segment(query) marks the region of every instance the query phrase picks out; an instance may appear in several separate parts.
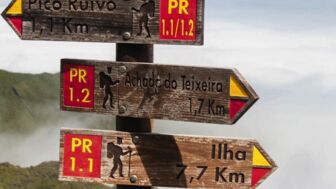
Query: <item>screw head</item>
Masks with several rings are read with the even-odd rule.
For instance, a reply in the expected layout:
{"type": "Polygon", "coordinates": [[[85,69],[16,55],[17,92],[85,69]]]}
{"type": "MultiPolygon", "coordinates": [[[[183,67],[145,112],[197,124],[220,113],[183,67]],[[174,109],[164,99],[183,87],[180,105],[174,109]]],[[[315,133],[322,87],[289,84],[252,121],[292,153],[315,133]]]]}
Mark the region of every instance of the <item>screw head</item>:
{"type": "Polygon", "coordinates": [[[124,40],[128,40],[131,39],[131,33],[129,32],[124,32],[123,35],[122,35],[124,40]]]}
{"type": "Polygon", "coordinates": [[[122,106],[119,107],[119,113],[123,114],[127,111],[126,107],[122,105],[122,106]]]}
{"type": "Polygon", "coordinates": [[[140,140],[139,136],[134,136],[132,140],[134,144],[138,144],[140,141],[140,140]]]}
{"type": "Polygon", "coordinates": [[[122,66],[119,68],[119,72],[122,74],[126,73],[127,69],[126,66],[122,66]]]}
{"type": "Polygon", "coordinates": [[[132,183],[136,183],[137,181],[137,176],[136,175],[132,175],[130,178],[130,182],[132,183]]]}

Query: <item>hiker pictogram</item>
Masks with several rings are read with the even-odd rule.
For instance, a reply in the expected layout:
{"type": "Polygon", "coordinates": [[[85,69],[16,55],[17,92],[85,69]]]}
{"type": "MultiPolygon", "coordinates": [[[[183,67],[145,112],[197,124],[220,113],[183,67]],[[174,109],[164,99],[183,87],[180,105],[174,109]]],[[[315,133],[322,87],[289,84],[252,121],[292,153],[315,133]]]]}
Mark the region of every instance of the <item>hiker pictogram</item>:
{"type": "MultiPolygon", "coordinates": [[[[104,72],[100,72],[99,74],[100,88],[104,89],[105,93],[104,95],[103,108],[106,109],[106,103],[108,100],[109,98],[110,107],[113,108],[114,108],[113,103],[113,96],[112,87],[120,83],[120,81],[118,80],[113,81],[111,77],[104,72]]],[[[108,67],[108,74],[111,74],[112,70],[112,68],[110,67],[108,67]]]]}
{"type": "Polygon", "coordinates": [[[123,150],[120,146],[122,143],[122,138],[117,137],[117,144],[115,144],[112,142],[108,143],[107,150],[107,157],[111,159],[113,158],[113,166],[111,170],[110,175],[111,178],[115,178],[114,175],[118,168],[119,170],[119,177],[124,177],[123,172],[123,164],[121,158],[121,157],[126,155],[129,154],[131,155],[132,150],[131,150],[129,146],[127,151],[123,151],[123,150]]]}
{"type": "Polygon", "coordinates": [[[148,26],[149,20],[153,18],[154,17],[155,7],[155,2],[152,0],[143,0],[144,2],[139,9],[133,8],[131,9],[138,13],[137,15],[139,19],[139,31],[137,35],[140,36],[142,35],[143,29],[144,28],[147,34],[146,38],[151,38],[150,30],[148,26]]]}

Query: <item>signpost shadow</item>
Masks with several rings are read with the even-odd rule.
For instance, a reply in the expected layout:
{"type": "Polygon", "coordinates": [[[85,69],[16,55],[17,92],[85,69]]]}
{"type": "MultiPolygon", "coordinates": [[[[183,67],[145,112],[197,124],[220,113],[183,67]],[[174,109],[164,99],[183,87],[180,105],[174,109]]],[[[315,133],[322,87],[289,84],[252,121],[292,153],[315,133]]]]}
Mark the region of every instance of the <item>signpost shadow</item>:
{"type": "MultiPolygon", "coordinates": [[[[133,127],[128,127],[126,132],[131,132],[132,139],[141,160],[145,169],[149,179],[152,186],[159,185],[162,183],[163,178],[167,184],[167,187],[172,186],[176,186],[176,182],[180,187],[187,188],[187,181],[186,177],[184,173],[179,175],[181,171],[179,167],[183,162],[181,154],[178,146],[175,140],[174,136],[162,135],[155,135],[143,133],[149,131],[148,125],[152,125],[149,119],[134,118],[126,117],[117,117],[117,125],[133,125],[133,127]],[[167,178],[167,174],[175,172],[177,174],[173,177],[167,178]],[[162,144],[165,148],[165,149],[156,148],[158,144],[162,144]],[[169,164],[166,162],[177,162],[174,165],[170,163],[169,164]],[[153,169],[157,169],[154,172],[153,169]],[[147,137],[140,137],[145,136],[147,137]]],[[[117,130],[121,130],[125,131],[125,129],[117,128],[117,130]]]]}
{"type": "MultiPolygon", "coordinates": [[[[163,183],[166,183],[166,187],[173,187],[177,185],[182,188],[187,188],[187,180],[185,174],[181,170],[181,165],[183,165],[182,157],[178,146],[173,136],[168,136],[148,135],[143,142],[140,137],[136,143],[136,148],[138,152],[149,179],[152,186],[157,186],[163,183]],[[156,146],[161,143],[164,144],[165,149],[159,148],[154,149],[150,146],[156,146]],[[167,177],[168,173],[175,173],[176,173],[174,177],[167,177]],[[171,164],[172,162],[176,162],[176,164],[171,164]],[[153,169],[158,169],[154,172],[153,169]],[[164,178],[165,182],[162,181],[164,178]],[[155,145],[152,144],[155,143],[155,145]]],[[[136,134],[132,134],[132,138],[136,140],[137,136],[136,134]]]]}

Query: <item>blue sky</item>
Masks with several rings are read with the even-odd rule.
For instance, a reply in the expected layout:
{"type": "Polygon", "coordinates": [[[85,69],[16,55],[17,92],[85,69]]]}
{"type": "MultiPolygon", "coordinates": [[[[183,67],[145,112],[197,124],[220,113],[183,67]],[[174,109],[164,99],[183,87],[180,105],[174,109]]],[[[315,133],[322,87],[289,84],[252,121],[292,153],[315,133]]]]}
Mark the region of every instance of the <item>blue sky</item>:
{"type": "MultiPolygon", "coordinates": [[[[160,121],[156,121],[156,132],[169,133],[253,138],[257,139],[274,160],[278,163],[279,169],[258,188],[263,189],[281,189],[285,188],[294,189],[328,189],[333,188],[334,172],[336,165],[334,158],[336,154],[335,148],[336,142],[336,101],[334,100],[336,92],[336,0],[284,0],[280,1],[260,0],[206,0],[206,7],[205,44],[203,47],[179,46],[171,46],[159,45],[155,47],[155,63],[178,64],[221,67],[236,67],[251,84],[259,95],[260,99],[244,117],[234,126],[213,125],[160,121]]],[[[111,60],[115,59],[114,44],[88,43],[74,43],[27,41],[20,41],[6,23],[0,18],[0,69],[18,72],[26,72],[35,73],[59,71],[59,59],[64,58],[73,58],[111,60]]],[[[40,144],[43,131],[35,134],[22,141],[22,149],[27,141],[47,151],[37,158],[28,161],[0,156],[0,161],[11,161],[18,164],[27,165],[36,164],[44,160],[57,159],[57,128],[50,126],[45,129],[54,134],[50,143],[40,144]]],[[[0,9],[10,1],[0,1],[0,9]]]]}
{"type": "Polygon", "coordinates": [[[335,28],[334,24],[335,22],[335,16],[336,2],[331,0],[324,0],[320,1],[316,0],[309,0],[305,1],[299,0],[286,0],[280,1],[258,0],[235,0],[233,1],[225,0],[219,1],[210,1],[206,2],[207,6],[207,14],[210,19],[221,19],[239,22],[248,25],[252,25],[260,27],[271,27],[281,31],[296,30],[317,30],[323,28],[335,28]]]}

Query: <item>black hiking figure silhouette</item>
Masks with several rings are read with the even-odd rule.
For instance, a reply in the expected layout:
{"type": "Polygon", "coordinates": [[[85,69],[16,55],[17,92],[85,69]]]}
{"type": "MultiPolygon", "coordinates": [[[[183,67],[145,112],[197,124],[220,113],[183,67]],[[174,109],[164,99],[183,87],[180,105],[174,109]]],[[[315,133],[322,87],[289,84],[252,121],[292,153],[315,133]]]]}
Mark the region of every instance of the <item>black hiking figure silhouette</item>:
{"type": "MultiPolygon", "coordinates": [[[[101,72],[99,73],[100,81],[100,88],[104,88],[105,90],[105,92],[103,104],[103,108],[106,109],[106,103],[109,98],[110,106],[112,108],[114,108],[113,103],[113,96],[112,89],[111,87],[121,82],[119,80],[113,81],[110,76],[106,74],[104,73],[106,72],[101,72]]],[[[108,73],[110,74],[112,68],[109,67],[108,69],[108,73]]]]}
{"type": "Polygon", "coordinates": [[[115,178],[114,175],[114,174],[119,167],[119,175],[120,177],[124,177],[123,172],[123,165],[121,160],[121,156],[123,156],[127,155],[127,154],[132,152],[132,150],[128,147],[129,150],[125,152],[123,152],[122,148],[119,146],[117,146],[122,143],[121,140],[123,139],[118,138],[118,145],[115,145],[113,142],[108,143],[107,150],[107,157],[111,159],[113,158],[113,166],[111,170],[110,175],[111,178],[115,178]]]}
{"type": "Polygon", "coordinates": [[[147,34],[146,38],[150,38],[151,36],[150,31],[148,25],[149,20],[154,17],[155,9],[155,2],[152,0],[143,0],[144,2],[145,3],[141,5],[140,9],[137,9],[133,7],[132,10],[136,11],[138,13],[139,23],[139,33],[136,35],[141,36],[143,31],[143,27],[144,27],[147,34]]]}

